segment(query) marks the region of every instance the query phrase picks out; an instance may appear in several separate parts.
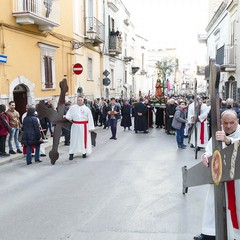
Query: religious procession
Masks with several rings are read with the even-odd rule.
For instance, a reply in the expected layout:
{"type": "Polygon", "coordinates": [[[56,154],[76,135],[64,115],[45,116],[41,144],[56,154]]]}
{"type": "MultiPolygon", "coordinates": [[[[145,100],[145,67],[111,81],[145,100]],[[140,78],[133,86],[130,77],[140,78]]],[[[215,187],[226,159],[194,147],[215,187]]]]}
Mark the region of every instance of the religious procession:
{"type": "MultiPolygon", "coordinates": [[[[194,179],[198,174],[199,181],[209,165],[213,147],[213,136],[212,117],[216,118],[216,115],[212,115],[211,100],[205,96],[196,95],[164,96],[158,81],[156,85],[156,91],[154,96],[125,99],[117,98],[88,100],[84,97],[78,97],[76,104],[65,100],[65,95],[68,88],[65,79],[61,82],[61,92],[58,104],[55,110],[50,98],[46,101],[41,101],[35,106],[26,105],[26,111],[21,118],[15,107],[15,101],[10,101],[7,110],[4,104],[0,105],[0,125],[1,129],[0,136],[1,141],[0,150],[0,157],[5,158],[15,154],[24,154],[27,166],[31,164],[33,156],[36,163],[41,163],[47,157],[44,143],[49,137],[54,139],[48,156],[53,166],[59,157],[58,148],[60,141],[60,137],[64,137],[64,145],[68,147],[69,158],[70,162],[75,158],[86,158],[91,154],[96,143],[102,136],[94,131],[100,128],[109,132],[109,140],[117,140],[117,129],[121,128],[136,135],[146,134],[144,138],[147,142],[148,135],[154,128],[165,132],[166,135],[172,135],[176,142],[176,146],[180,151],[190,147],[195,151],[195,160],[199,152],[202,163],[199,172],[194,171],[194,179]],[[6,148],[7,141],[8,151],[6,148]]],[[[216,141],[220,141],[223,148],[239,142],[240,132],[239,122],[240,114],[240,107],[238,103],[229,97],[228,99],[219,99],[219,116],[221,116],[221,129],[216,131],[216,141]]],[[[221,229],[216,229],[214,201],[214,185],[209,185],[209,189],[204,207],[201,233],[192,238],[196,240],[217,239],[216,236],[221,229]]],[[[238,236],[238,191],[234,192],[240,182],[236,181],[227,181],[226,190],[228,195],[227,199],[228,209],[226,213],[228,232],[232,236],[238,236]]],[[[214,165],[212,160],[212,175],[215,170],[214,180],[218,185],[225,170],[219,170],[221,156],[219,151],[214,165]]],[[[183,169],[183,194],[187,193],[187,188],[193,186],[191,169],[183,169]]]]}

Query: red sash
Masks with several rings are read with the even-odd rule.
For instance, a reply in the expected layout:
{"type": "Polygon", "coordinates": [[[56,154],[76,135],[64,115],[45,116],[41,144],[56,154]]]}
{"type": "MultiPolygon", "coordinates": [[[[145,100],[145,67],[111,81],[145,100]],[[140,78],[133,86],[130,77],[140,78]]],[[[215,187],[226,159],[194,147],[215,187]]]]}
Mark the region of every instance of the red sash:
{"type": "MultiPolygon", "coordinates": [[[[206,120],[205,118],[205,120],[201,122],[200,133],[200,140],[201,144],[204,144],[204,130],[205,126],[204,128],[204,123],[206,120]]],[[[200,122],[199,119],[198,121],[200,122]]]]}
{"type": "Polygon", "coordinates": [[[227,184],[228,200],[228,208],[230,211],[231,218],[233,227],[236,229],[239,229],[238,218],[237,219],[236,204],[235,187],[234,181],[233,180],[226,183],[227,184]]]}
{"type": "Polygon", "coordinates": [[[84,147],[86,150],[87,146],[87,127],[88,121],[71,121],[75,124],[84,124],[84,147]]]}

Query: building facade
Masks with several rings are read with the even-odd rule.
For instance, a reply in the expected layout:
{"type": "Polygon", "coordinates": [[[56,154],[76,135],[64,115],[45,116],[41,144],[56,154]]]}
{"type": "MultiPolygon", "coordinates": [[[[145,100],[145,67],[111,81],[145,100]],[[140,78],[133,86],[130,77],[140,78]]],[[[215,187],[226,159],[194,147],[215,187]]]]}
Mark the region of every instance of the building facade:
{"type": "Polygon", "coordinates": [[[240,69],[237,64],[237,60],[240,55],[238,44],[240,37],[240,33],[238,20],[240,12],[239,11],[239,1],[235,0],[224,0],[218,7],[215,13],[211,19],[206,29],[207,33],[207,38],[206,40],[208,52],[208,59],[215,59],[216,63],[220,65],[221,69],[220,85],[219,87],[220,97],[223,99],[232,98],[239,102],[240,100],[240,89],[239,85],[240,69]]]}
{"type": "Polygon", "coordinates": [[[100,91],[101,87],[100,78],[102,70],[102,66],[101,45],[104,41],[104,28],[102,11],[103,7],[102,1],[94,0],[75,0],[71,1],[57,0],[53,1],[49,0],[40,1],[36,0],[13,0],[8,2],[2,1],[0,12],[1,20],[0,36],[1,56],[7,57],[7,62],[0,62],[0,96],[1,102],[6,104],[11,100],[16,101],[16,109],[22,114],[25,110],[26,104],[35,104],[40,100],[51,98],[56,107],[60,91],[59,82],[66,76],[69,88],[67,95],[68,99],[74,101],[77,95],[85,95],[93,98],[101,95],[100,91]],[[77,75],[73,73],[73,67],[75,63],[81,63],[83,67],[83,71],[81,75],[77,75]]]}

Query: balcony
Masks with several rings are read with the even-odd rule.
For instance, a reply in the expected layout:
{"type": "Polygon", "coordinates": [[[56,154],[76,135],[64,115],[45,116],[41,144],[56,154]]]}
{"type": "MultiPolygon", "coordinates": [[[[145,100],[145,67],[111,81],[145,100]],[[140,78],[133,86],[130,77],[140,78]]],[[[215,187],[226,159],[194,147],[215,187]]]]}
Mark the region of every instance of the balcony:
{"type": "Polygon", "coordinates": [[[198,34],[197,37],[199,43],[205,43],[206,45],[207,41],[207,34],[198,34]]]}
{"type": "Polygon", "coordinates": [[[118,36],[112,35],[110,35],[109,38],[109,54],[112,56],[116,56],[122,53],[122,38],[118,36]]]}
{"type": "Polygon", "coordinates": [[[40,30],[45,31],[50,31],[55,27],[59,26],[59,4],[58,0],[52,1],[54,0],[46,0],[42,1],[36,0],[13,0],[13,10],[12,15],[16,18],[16,22],[19,24],[29,25],[30,24],[34,24],[38,25],[40,30]]]}
{"type": "Polygon", "coordinates": [[[86,17],[86,33],[93,32],[95,33],[94,40],[93,38],[94,44],[95,45],[99,45],[99,44],[104,42],[104,24],[100,22],[100,21],[93,17],[86,17]]]}
{"type": "Polygon", "coordinates": [[[225,45],[224,52],[224,62],[221,66],[221,70],[227,72],[235,72],[236,70],[236,47],[235,45],[229,46],[231,45],[225,45]]]}

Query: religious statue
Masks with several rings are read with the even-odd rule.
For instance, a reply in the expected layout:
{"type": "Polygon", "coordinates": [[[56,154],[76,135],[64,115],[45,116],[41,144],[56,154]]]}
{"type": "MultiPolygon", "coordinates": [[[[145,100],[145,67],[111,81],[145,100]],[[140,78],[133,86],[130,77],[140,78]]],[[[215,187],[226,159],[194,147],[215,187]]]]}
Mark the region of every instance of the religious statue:
{"type": "Polygon", "coordinates": [[[162,88],[163,86],[160,79],[158,79],[155,86],[156,88],[156,92],[155,96],[158,97],[162,97],[162,88]]]}

